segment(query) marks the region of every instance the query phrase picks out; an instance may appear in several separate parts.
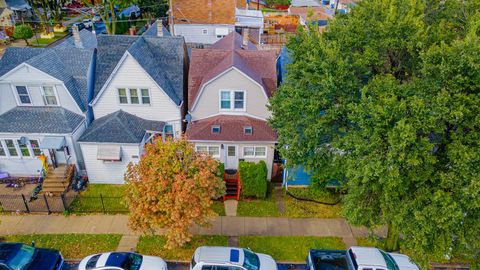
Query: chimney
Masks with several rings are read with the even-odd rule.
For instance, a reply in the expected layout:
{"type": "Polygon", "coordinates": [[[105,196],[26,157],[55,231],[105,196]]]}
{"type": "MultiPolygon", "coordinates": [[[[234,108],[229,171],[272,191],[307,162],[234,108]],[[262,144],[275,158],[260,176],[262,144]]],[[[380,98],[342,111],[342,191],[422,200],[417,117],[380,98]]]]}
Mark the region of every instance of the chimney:
{"type": "Polygon", "coordinates": [[[79,48],[83,48],[83,45],[79,34],[79,30],[77,25],[73,25],[72,28],[72,34],[74,39],[74,43],[75,47],[79,48]]]}
{"type": "Polygon", "coordinates": [[[156,22],[157,32],[157,36],[159,37],[163,37],[163,21],[161,19],[157,19],[156,22]]]}
{"type": "Polygon", "coordinates": [[[243,28],[242,33],[242,48],[244,49],[248,49],[249,33],[249,28],[243,28]]]}

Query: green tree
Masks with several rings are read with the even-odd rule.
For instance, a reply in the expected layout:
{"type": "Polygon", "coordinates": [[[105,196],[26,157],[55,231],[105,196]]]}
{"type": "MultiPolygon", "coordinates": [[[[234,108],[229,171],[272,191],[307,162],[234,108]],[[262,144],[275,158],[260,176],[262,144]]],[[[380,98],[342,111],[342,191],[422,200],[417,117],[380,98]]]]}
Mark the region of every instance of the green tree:
{"type": "Polygon", "coordinates": [[[15,39],[22,39],[27,43],[25,44],[29,45],[28,39],[32,38],[33,36],[33,32],[32,28],[28,25],[24,24],[23,25],[19,25],[14,28],[13,35],[15,39]]]}
{"type": "Polygon", "coordinates": [[[82,0],[85,4],[93,9],[100,17],[105,25],[107,33],[110,35],[114,35],[117,33],[116,29],[117,25],[117,20],[116,9],[122,10],[123,9],[136,2],[132,0],[103,0],[99,1],[87,0],[82,0]]]}
{"type": "Polygon", "coordinates": [[[477,67],[480,63],[479,28],[479,1],[436,0],[428,1],[373,0],[361,2],[349,15],[337,15],[330,23],[325,33],[321,34],[313,27],[301,32],[289,42],[288,47],[293,57],[285,82],[271,100],[272,117],[271,124],[278,130],[281,154],[288,159],[290,165],[303,164],[312,171],[315,181],[321,184],[332,178],[345,180],[349,192],[344,199],[344,213],[350,223],[371,228],[381,225],[388,225],[386,249],[397,250],[399,235],[403,237],[402,248],[412,249],[414,258],[425,268],[429,260],[444,260],[460,254],[479,264],[480,188],[480,153],[479,122],[480,73],[477,67]]]}
{"type": "Polygon", "coordinates": [[[167,0],[136,0],[137,4],[142,10],[142,12],[150,14],[149,15],[149,17],[157,18],[162,17],[168,17],[167,13],[169,8],[169,1],[167,0]]]}

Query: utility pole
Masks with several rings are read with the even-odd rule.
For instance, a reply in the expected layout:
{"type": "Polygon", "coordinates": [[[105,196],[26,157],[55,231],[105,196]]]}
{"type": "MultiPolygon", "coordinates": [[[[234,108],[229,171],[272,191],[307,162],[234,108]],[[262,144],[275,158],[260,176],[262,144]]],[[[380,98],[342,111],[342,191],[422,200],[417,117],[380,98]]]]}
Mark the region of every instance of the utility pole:
{"type": "Polygon", "coordinates": [[[173,0],[169,0],[169,13],[168,11],[169,18],[168,16],[169,24],[169,29],[172,36],[174,36],[174,27],[173,8],[173,0]]]}

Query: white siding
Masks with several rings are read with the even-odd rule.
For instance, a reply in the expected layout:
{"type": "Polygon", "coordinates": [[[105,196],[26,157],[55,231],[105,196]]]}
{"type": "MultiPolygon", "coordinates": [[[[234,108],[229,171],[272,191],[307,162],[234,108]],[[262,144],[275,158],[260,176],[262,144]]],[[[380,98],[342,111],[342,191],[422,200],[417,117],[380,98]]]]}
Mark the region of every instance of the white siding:
{"type": "Polygon", "coordinates": [[[97,160],[97,152],[98,144],[94,144],[80,143],[80,146],[85,159],[85,164],[89,181],[91,184],[124,184],[124,173],[126,172],[127,166],[130,162],[139,162],[139,145],[121,145],[121,154],[122,160],[118,162],[105,162],[101,160],[97,160]],[[136,159],[132,156],[138,157],[136,159]]]}
{"type": "MultiPolygon", "coordinates": [[[[264,91],[259,85],[235,69],[232,69],[214,80],[205,86],[202,93],[197,98],[196,104],[191,113],[193,120],[201,119],[220,113],[219,106],[219,94],[220,90],[244,90],[246,93],[246,113],[266,120],[271,115],[266,106],[268,101],[264,91]]],[[[234,112],[238,115],[241,112],[234,112]]],[[[222,111],[222,113],[230,113],[226,112],[222,111]]]]}
{"type": "Polygon", "coordinates": [[[16,106],[17,106],[17,98],[14,86],[16,85],[27,86],[31,101],[33,106],[45,106],[41,86],[54,86],[57,96],[57,101],[59,105],[69,110],[79,114],[83,114],[75,101],[68,91],[63,85],[63,82],[52,77],[47,74],[26,65],[23,66],[15,70],[10,74],[0,80],[0,91],[1,96],[0,103],[0,114],[1,114],[16,106]]]}
{"type": "MultiPolygon", "coordinates": [[[[261,143],[236,142],[235,142],[194,142],[195,146],[199,145],[206,146],[212,145],[219,146],[220,152],[220,158],[216,158],[222,163],[226,163],[227,148],[226,145],[233,145],[237,146],[237,155],[238,159],[244,159],[245,161],[256,162],[262,160],[266,163],[268,171],[267,177],[269,181],[271,179],[275,144],[261,143]],[[254,158],[244,157],[243,152],[243,147],[247,146],[257,146],[266,147],[266,157],[262,158],[254,158]],[[224,149],[220,149],[222,144],[224,145],[224,149]]],[[[228,164],[226,164],[225,168],[228,168],[228,164]]]]}
{"type": "Polygon", "coordinates": [[[132,56],[128,55],[121,65],[111,81],[107,85],[105,90],[98,99],[93,108],[95,117],[97,119],[121,109],[126,112],[135,115],[144,119],[170,122],[174,123],[175,132],[180,132],[181,128],[181,107],[176,105],[169,97],[150,77],[132,56]],[[148,88],[150,93],[150,105],[139,105],[119,104],[118,88],[130,88],[148,88]]]}
{"type": "Polygon", "coordinates": [[[213,44],[222,38],[217,37],[215,30],[218,28],[227,28],[229,33],[235,30],[234,25],[222,25],[200,24],[174,24],[174,32],[175,36],[182,36],[185,38],[185,42],[189,43],[213,44]],[[207,34],[203,34],[203,30],[207,30],[207,34]]]}

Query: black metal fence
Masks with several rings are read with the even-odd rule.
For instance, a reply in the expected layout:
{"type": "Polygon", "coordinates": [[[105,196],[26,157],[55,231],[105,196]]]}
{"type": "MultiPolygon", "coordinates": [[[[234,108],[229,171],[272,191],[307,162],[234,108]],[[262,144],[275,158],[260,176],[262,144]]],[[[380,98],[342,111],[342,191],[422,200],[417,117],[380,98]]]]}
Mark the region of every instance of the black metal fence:
{"type": "Polygon", "coordinates": [[[66,212],[73,213],[127,213],[128,209],[123,202],[123,197],[113,196],[104,196],[101,194],[98,196],[82,196],[78,193],[71,190],[70,191],[59,195],[38,194],[35,198],[23,194],[5,195],[0,194],[0,211],[7,212],[15,212],[28,213],[32,212],[49,213],[62,213],[66,212]]]}

